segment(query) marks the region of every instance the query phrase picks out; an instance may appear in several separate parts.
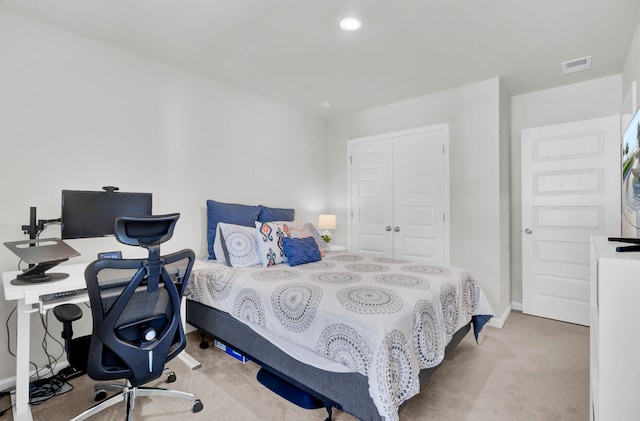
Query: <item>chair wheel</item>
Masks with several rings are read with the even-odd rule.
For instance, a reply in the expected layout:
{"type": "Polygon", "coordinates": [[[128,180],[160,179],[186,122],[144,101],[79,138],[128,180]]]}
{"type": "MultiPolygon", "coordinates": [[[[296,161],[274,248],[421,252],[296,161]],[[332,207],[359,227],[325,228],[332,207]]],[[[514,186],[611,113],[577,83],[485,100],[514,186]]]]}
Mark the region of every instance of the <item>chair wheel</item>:
{"type": "Polygon", "coordinates": [[[194,413],[200,412],[203,408],[203,404],[200,399],[196,399],[192,404],[192,406],[191,411],[194,413]]]}
{"type": "Polygon", "coordinates": [[[167,376],[167,383],[172,383],[176,381],[177,377],[175,373],[173,372],[169,372],[167,376]]]}
{"type": "Polygon", "coordinates": [[[97,402],[104,400],[107,396],[107,392],[105,390],[102,389],[94,391],[94,400],[97,402]]]}

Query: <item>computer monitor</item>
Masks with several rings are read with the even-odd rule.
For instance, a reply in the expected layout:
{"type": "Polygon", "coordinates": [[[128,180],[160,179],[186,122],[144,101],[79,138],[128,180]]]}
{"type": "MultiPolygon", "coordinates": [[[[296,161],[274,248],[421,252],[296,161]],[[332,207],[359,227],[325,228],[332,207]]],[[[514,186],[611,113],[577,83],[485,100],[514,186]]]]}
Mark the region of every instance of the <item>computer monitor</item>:
{"type": "Polygon", "coordinates": [[[152,193],[105,191],[90,191],[62,190],[61,214],[61,239],[69,239],[99,237],[114,235],[114,221],[117,216],[147,216],[152,214],[152,193]]]}
{"type": "Polygon", "coordinates": [[[621,229],[622,237],[629,238],[640,238],[640,108],[639,108],[624,131],[622,139],[622,188],[621,192],[622,224],[621,229]]]}

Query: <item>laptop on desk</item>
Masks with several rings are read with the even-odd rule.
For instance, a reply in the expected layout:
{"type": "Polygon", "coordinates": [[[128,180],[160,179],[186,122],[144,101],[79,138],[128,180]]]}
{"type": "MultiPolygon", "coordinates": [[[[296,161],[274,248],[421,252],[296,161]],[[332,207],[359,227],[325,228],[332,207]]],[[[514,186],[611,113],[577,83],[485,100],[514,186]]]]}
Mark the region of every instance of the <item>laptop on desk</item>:
{"type": "Polygon", "coordinates": [[[41,282],[55,281],[64,279],[69,275],[61,273],[44,273],[49,269],[73,257],[79,256],[81,254],[58,238],[48,238],[46,239],[37,239],[9,242],[5,242],[4,245],[25,262],[31,265],[35,265],[17,276],[18,277],[10,282],[15,285],[26,285],[41,282]]]}

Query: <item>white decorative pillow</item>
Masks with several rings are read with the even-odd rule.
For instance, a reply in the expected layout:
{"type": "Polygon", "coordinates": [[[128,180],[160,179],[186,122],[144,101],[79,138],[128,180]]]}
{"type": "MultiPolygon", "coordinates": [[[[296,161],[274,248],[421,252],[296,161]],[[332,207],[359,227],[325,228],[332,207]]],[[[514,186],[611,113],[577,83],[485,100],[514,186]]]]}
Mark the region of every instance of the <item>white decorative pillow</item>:
{"type": "Polygon", "coordinates": [[[214,242],[213,249],[215,256],[215,260],[226,265],[230,264],[227,262],[222,243],[223,243],[223,238],[218,222],[216,229],[216,236],[214,242]]]}
{"type": "Polygon", "coordinates": [[[282,237],[288,237],[283,224],[271,222],[263,222],[255,221],[256,231],[256,236],[260,253],[260,258],[263,266],[265,267],[287,262],[282,241],[282,237]]]}
{"type": "Polygon", "coordinates": [[[318,245],[320,250],[326,251],[330,251],[330,245],[326,242],[324,240],[316,228],[313,224],[308,222],[304,226],[306,231],[310,232],[312,237],[316,240],[316,242],[318,245]]]}
{"type": "Polygon", "coordinates": [[[227,264],[233,267],[243,267],[256,265],[261,263],[258,246],[255,234],[255,228],[223,223],[219,223],[218,226],[223,237],[222,246],[227,264]]]}
{"type": "Polygon", "coordinates": [[[312,223],[301,223],[297,222],[295,223],[286,223],[285,231],[286,231],[290,238],[300,238],[313,237],[317,244],[323,256],[325,251],[330,251],[330,246],[324,241],[319,233],[315,227],[312,223]]]}

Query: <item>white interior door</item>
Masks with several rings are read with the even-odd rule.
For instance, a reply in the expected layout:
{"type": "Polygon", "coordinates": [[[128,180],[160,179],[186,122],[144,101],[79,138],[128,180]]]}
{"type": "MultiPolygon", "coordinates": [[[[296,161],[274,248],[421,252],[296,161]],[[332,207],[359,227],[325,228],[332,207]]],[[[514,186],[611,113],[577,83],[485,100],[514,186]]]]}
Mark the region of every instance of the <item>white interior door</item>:
{"type": "Polygon", "coordinates": [[[445,198],[444,138],[446,134],[442,129],[394,138],[393,143],[394,229],[394,258],[418,260],[434,264],[446,264],[445,245],[445,203],[449,203],[445,198]]]}
{"type": "Polygon", "coordinates": [[[393,256],[393,232],[391,226],[393,219],[392,148],[392,141],[387,139],[356,143],[352,145],[350,159],[351,175],[350,179],[351,193],[351,228],[350,249],[355,252],[359,252],[383,256],[393,256]]]}
{"type": "Polygon", "coordinates": [[[350,163],[349,192],[349,209],[351,216],[349,223],[349,246],[352,251],[388,257],[412,259],[437,264],[449,264],[449,235],[447,214],[449,209],[447,152],[448,148],[448,127],[446,124],[350,141],[348,147],[350,163]]]}
{"type": "Polygon", "coordinates": [[[620,236],[620,149],[619,116],[609,117],[522,130],[522,197],[523,313],[585,325],[589,325],[590,278],[589,267],[590,237],[594,235],[620,236]]]}

